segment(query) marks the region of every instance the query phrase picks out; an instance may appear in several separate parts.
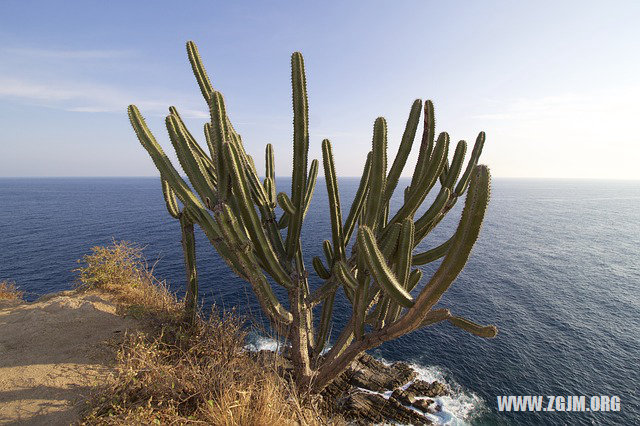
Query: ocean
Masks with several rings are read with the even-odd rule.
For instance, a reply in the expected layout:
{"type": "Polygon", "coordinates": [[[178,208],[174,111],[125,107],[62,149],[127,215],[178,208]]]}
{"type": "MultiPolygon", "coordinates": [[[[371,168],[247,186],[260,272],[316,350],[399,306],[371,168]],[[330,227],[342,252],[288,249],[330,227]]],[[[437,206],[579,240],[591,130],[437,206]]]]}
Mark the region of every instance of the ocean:
{"type": "MultiPolygon", "coordinates": [[[[434,419],[444,424],[520,424],[527,425],[584,424],[637,424],[640,419],[640,326],[640,181],[493,179],[490,205],[481,234],[463,271],[439,305],[481,324],[495,324],[500,330],[495,340],[480,339],[444,323],[415,332],[371,351],[372,355],[389,362],[404,360],[416,366],[424,378],[445,380],[455,391],[441,400],[445,410],[434,419]],[[504,395],[580,395],[591,396],[604,395],[620,397],[620,412],[498,412],[497,397],[504,395]]],[[[77,261],[94,246],[124,240],[141,244],[150,263],[155,263],[155,274],[182,296],[185,281],[178,222],[166,213],[159,178],[4,178],[0,180],[0,279],[13,279],[32,301],[42,294],[68,289],[74,284],[77,261]]],[[[259,308],[249,286],[231,273],[199,231],[196,236],[201,299],[207,312],[213,303],[222,308],[235,307],[260,321],[259,308]]],[[[320,283],[311,267],[311,256],[322,254],[321,241],[331,238],[325,182],[320,178],[303,230],[303,247],[313,287],[320,283]]],[[[426,250],[444,241],[456,225],[463,203],[461,199],[446,219],[421,244],[426,250]]],[[[357,188],[358,179],[344,178],[339,180],[344,216],[357,188]]],[[[349,317],[345,298],[337,300],[335,329],[349,317]]],[[[253,335],[253,346],[269,346],[269,339],[253,335]]],[[[279,178],[277,190],[290,192],[289,180],[279,178]]],[[[392,201],[392,210],[402,202],[400,189],[392,201]]],[[[422,268],[427,276],[435,270],[437,263],[422,268]]]]}

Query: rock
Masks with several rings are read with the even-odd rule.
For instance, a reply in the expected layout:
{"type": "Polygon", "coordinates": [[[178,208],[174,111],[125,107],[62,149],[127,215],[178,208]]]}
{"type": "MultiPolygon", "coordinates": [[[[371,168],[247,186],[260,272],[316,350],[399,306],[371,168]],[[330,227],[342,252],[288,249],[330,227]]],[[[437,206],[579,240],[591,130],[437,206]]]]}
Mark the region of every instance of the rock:
{"type": "Polygon", "coordinates": [[[430,407],[434,402],[434,400],[430,399],[426,398],[428,399],[418,399],[414,401],[412,405],[416,408],[425,413],[431,413],[435,412],[434,408],[430,408],[430,407]]]}
{"type": "Polygon", "coordinates": [[[416,400],[416,396],[412,393],[405,390],[399,389],[395,389],[391,395],[391,399],[392,398],[397,400],[404,405],[413,405],[416,400]]]}
{"type": "Polygon", "coordinates": [[[348,376],[344,373],[343,373],[326,386],[322,393],[323,398],[328,401],[334,401],[350,392],[355,389],[353,385],[350,384],[348,376]]]}
{"type": "Polygon", "coordinates": [[[375,391],[382,392],[388,390],[392,390],[414,379],[418,375],[409,365],[403,362],[398,362],[388,366],[367,354],[363,354],[356,362],[352,363],[345,373],[349,377],[348,381],[355,386],[375,391]]]}
{"type": "Polygon", "coordinates": [[[448,395],[449,393],[447,386],[438,381],[435,381],[431,383],[421,380],[415,380],[406,390],[420,396],[425,396],[431,398],[441,396],[448,395]]]}
{"type": "Polygon", "coordinates": [[[342,415],[347,419],[358,423],[362,422],[366,424],[375,423],[385,423],[391,420],[395,423],[405,424],[422,425],[432,424],[430,420],[411,409],[404,406],[394,398],[386,399],[379,394],[360,391],[355,391],[339,401],[337,407],[342,415]]]}

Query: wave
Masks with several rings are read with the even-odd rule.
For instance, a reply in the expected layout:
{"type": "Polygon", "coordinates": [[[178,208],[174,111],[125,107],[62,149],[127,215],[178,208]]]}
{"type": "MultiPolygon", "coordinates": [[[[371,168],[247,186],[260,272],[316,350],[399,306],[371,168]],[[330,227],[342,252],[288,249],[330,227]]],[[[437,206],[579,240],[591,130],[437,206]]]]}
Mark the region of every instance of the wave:
{"type": "Polygon", "coordinates": [[[423,366],[413,363],[408,363],[418,374],[418,379],[429,382],[438,381],[448,386],[451,391],[450,395],[435,398],[434,401],[443,409],[437,413],[428,415],[429,419],[438,424],[455,426],[462,425],[469,425],[470,421],[479,416],[486,410],[485,401],[478,395],[465,389],[451,378],[447,377],[442,369],[436,366],[423,366]]]}
{"type": "MultiPolygon", "coordinates": [[[[425,366],[414,363],[408,363],[418,374],[417,379],[423,380],[430,383],[436,381],[443,383],[451,390],[450,395],[433,398],[435,404],[442,409],[434,414],[426,414],[428,418],[436,424],[450,426],[458,426],[469,425],[472,420],[486,411],[486,405],[484,400],[476,394],[467,390],[445,374],[441,368],[436,366],[425,366]]],[[[248,342],[245,348],[250,351],[255,352],[266,350],[278,352],[282,349],[283,343],[273,338],[264,336],[253,332],[248,338],[248,342]]],[[[361,389],[366,392],[377,393],[387,399],[391,396],[392,391],[382,392],[376,392],[366,389],[361,389]]],[[[378,356],[377,359],[387,365],[391,365],[390,361],[378,356]]],[[[405,389],[413,382],[409,382],[401,387],[405,389]]],[[[424,414],[413,407],[407,406],[420,414],[424,414]]]]}

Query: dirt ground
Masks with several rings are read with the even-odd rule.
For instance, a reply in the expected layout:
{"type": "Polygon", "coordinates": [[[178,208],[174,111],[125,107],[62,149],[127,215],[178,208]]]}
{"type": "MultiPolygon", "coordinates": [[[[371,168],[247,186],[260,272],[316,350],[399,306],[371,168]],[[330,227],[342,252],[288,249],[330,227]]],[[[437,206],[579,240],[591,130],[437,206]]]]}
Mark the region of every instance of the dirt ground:
{"type": "Polygon", "coordinates": [[[95,291],[80,293],[69,291],[44,297],[33,303],[14,301],[0,301],[0,425],[15,424],[44,425],[68,425],[78,420],[85,399],[110,373],[114,364],[117,345],[127,330],[132,330],[138,325],[135,319],[116,314],[116,306],[109,296],[95,291]]]}

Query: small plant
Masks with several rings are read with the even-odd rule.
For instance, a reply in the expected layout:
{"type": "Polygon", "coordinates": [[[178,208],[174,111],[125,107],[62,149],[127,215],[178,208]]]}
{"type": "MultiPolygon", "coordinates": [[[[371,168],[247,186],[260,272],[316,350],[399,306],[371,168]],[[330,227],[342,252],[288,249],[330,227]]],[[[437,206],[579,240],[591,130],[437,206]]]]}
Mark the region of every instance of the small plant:
{"type": "Polygon", "coordinates": [[[154,276],[143,255],[141,247],[124,241],[114,241],[111,245],[91,247],[91,252],[78,261],[82,266],[74,270],[78,275],[77,280],[77,287],[79,291],[94,289],[99,289],[116,296],[129,313],[135,316],[140,316],[145,313],[152,312],[157,316],[164,316],[169,320],[175,320],[183,315],[174,296],[167,288],[164,282],[158,281],[154,276]]]}
{"type": "Polygon", "coordinates": [[[24,292],[19,290],[14,281],[4,280],[0,282],[0,300],[20,300],[24,297],[24,292]]]}
{"type": "Polygon", "coordinates": [[[390,200],[398,184],[414,140],[423,107],[421,99],[413,102],[398,152],[391,166],[387,168],[387,126],[384,117],[377,118],[374,124],[372,149],[368,156],[358,190],[347,217],[343,220],[331,143],[325,139],[322,143],[323,164],[329,200],[332,240],[322,242],[326,260],[316,257],[311,261],[315,271],[325,283],[311,291],[301,248],[301,228],[314,191],[319,164],[317,160],[308,163],[309,136],[306,79],[302,55],[296,51],[291,58],[293,101],[293,165],[291,193],[276,192],[273,146],[266,145],[266,177],[260,181],[252,157],[245,152],[241,137],[235,130],[227,114],[223,95],[214,89],[193,42],[187,42],[188,57],[202,93],[210,108],[211,122],[204,124],[207,152],[196,142],[174,107],[169,108],[166,124],[173,147],[191,186],[183,180],[151,133],[137,108],[132,104],[128,110],[130,121],[140,141],[160,171],[165,196],[170,211],[178,211],[178,199],[191,222],[199,225],[213,246],[232,269],[251,285],[264,311],[277,331],[287,337],[296,382],[300,388],[318,392],[336,377],[362,352],[422,327],[445,321],[481,337],[494,337],[497,331],[494,326],[482,326],[451,314],[448,309],[435,309],[436,304],[464,267],[479,233],[489,198],[490,176],[488,167],[477,164],[486,138],[483,131],[479,134],[466,167],[464,161],[467,145],[464,140],[457,143],[452,159],[448,161],[449,135],[444,131],[436,137],[433,103],[424,101],[424,126],[418,160],[409,186],[404,189],[404,204],[394,213],[390,208],[390,200]],[[440,222],[466,191],[465,205],[456,231],[449,240],[423,253],[413,254],[414,249],[440,222]],[[324,351],[332,326],[334,298],[341,288],[351,303],[351,317],[328,352],[324,351]],[[423,272],[413,267],[440,260],[440,266],[424,286],[418,286],[423,272]],[[416,212],[439,181],[437,197],[424,214],[416,218],[416,212]],[[285,308],[273,291],[272,282],[287,289],[289,308],[285,308]],[[314,320],[313,307],[321,305],[319,320],[314,320]],[[349,255],[347,248],[355,231],[357,236],[349,255]],[[277,217],[275,207],[279,205],[284,213],[277,217]]]}

